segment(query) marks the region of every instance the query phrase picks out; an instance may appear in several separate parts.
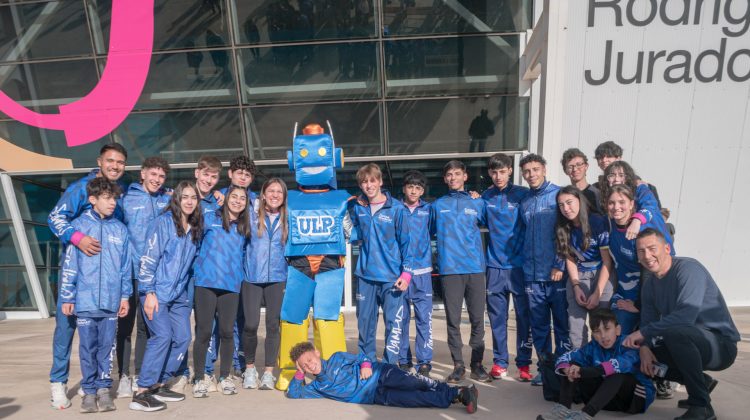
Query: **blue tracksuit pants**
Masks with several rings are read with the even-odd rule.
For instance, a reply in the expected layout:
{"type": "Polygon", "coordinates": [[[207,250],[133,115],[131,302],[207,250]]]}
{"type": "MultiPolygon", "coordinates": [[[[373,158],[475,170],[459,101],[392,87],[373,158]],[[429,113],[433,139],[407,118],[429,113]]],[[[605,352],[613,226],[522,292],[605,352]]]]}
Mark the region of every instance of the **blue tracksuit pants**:
{"type": "MultiPolygon", "coordinates": [[[[138,381],[138,387],[149,388],[158,383],[163,383],[176,374],[187,355],[187,350],[191,340],[191,334],[190,317],[192,306],[187,293],[183,293],[171,303],[159,302],[158,312],[154,312],[153,319],[149,320],[144,312],[144,319],[151,334],[148,340],[138,381]]],[[[145,300],[145,294],[141,298],[141,311],[145,300]]]]}
{"type": "Polygon", "coordinates": [[[376,360],[376,338],[378,315],[378,308],[382,307],[385,326],[385,347],[383,357],[385,363],[394,364],[398,363],[401,346],[404,311],[404,293],[394,287],[394,282],[378,282],[370,281],[359,278],[357,296],[357,312],[359,336],[358,344],[360,352],[366,355],[372,360],[376,360]]]}
{"type": "Polygon", "coordinates": [[[53,358],[53,363],[50,372],[50,382],[58,382],[67,383],[69,375],[69,370],[71,350],[73,339],[75,334],[77,317],[75,315],[67,316],[62,313],[62,301],[58,299],[55,320],[55,328],[53,336],[53,346],[52,350],[53,358]]]}
{"type": "MultiPolygon", "coordinates": [[[[234,348],[233,357],[233,368],[238,371],[244,370],[245,366],[245,360],[244,353],[241,346],[241,335],[245,323],[243,307],[241,301],[238,310],[237,319],[234,324],[233,331],[234,348]]],[[[217,321],[218,313],[214,320],[206,360],[205,373],[209,375],[213,374],[216,360],[218,360],[220,343],[219,331],[217,321]]]]}
{"type": "Polygon", "coordinates": [[[431,272],[413,276],[405,296],[403,316],[401,346],[399,357],[399,364],[412,364],[412,355],[410,347],[410,320],[411,316],[410,303],[414,306],[416,334],[415,345],[415,352],[418,365],[430,364],[433,357],[433,348],[432,325],[433,293],[431,272]]]}
{"type": "Polygon", "coordinates": [[[531,324],[533,343],[538,355],[552,353],[552,348],[550,321],[551,316],[554,330],[555,353],[558,357],[571,349],[569,337],[566,291],[566,279],[558,282],[526,282],[526,291],[529,302],[531,324]]]}
{"type": "Polygon", "coordinates": [[[627,335],[637,330],[640,322],[640,313],[634,313],[619,309],[615,308],[612,308],[612,312],[613,311],[621,328],[621,335],[627,335]]]}
{"type": "Polygon", "coordinates": [[[505,368],[508,368],[509,358],[507,343],[507,332],[509,303],[512,296],[516,316],[516,367],[528,366],[531,364],[532,344],[528,298],[525,292],[525,286],[522,268],[503,269],[488,267],[486,276],[487,282],[487,310],[492,332],[493,354],[493,363],[505,368]]]}
{"type": "Polygon", "coordinates": [[[381,365],[381,371],[376,389],[373,404],[398,407],[433,407],[446,408],[450,406],[458,393],[458,388],[448,386],[446,383],[437,381],[417,374],[407,373],[392,365],[381,365]]]}
{"type": "Polygon", "coordinates": [[[79,338],[79,355],[82,374],[81,387],[86,394],[96,394],[97,390],[102,388],[109,389],[112,385],[111,372],[113,355],[115,351],[115,342],[117,323],[117,315],[107,317],[77,317],[77,323],[79,338]]]}

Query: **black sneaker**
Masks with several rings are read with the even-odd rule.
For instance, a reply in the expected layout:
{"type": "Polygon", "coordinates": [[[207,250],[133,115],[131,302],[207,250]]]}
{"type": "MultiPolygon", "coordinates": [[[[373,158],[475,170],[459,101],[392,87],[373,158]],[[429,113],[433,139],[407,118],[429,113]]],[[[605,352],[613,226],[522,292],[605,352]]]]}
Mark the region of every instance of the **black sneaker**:
{"type": "Polygon", "coordinates": [[[478,390],[474,384],[467,386],[459,388],[459,400],[466,408],[467,413],[472,414],[476,412],[478,405],[478,390]]]}
{"type": "Polygon", "coordinates": [[[456,364],[453,371],[446,379],[446,383],[458,383],[465,378],[465,368],[463,364],[456,364]]]}
{"type": "Polygon", "coordinates": [[[181,393],[175,392],[170,390],[165,386],[161,386],[155,390],[154,390],[153,394],[156,399],[163,402],[176,402],[181,401],[185,399],[185,395],[181,393]]]}
{"type": "Polygon", "coordinates": [[[400,369],[405,372],[409,373],[411,370],[413,366],[412,363],[405,363],[403,364],[399,364],[399,369],[400,369]]]}
{"type": "MultiPolygon", "coordinates": [[[[711,394],[715,387],[717,386],[718,382],[717,380],[706,374],[704,374],[706,382],[707,388],[708,393],[711,394]]],[[[678,401],[678,408],[688,409],[690,406],[687,399],[683,399],[678,401]]]]}
{"type": "Polygon", "coordinates": [[[492,382],[492,378],[481,364],[477,364],[473,366],[472,365],[470,377],[475,380],[482,382],[492,382]]]}
{"type": "Polygon", "coordinates": [[[148,390],[141,393],[134,393],[133,399],[129,404],[129,409],[137,411],[141,411],[150,412],[162,410],[166,408],[166,404],[156,399],[151,391],[148,390]]]}
{"type": "Polygon", "coordinates": [[[418,374],[424,377],[429,378],[430,378],[431,365],[427,364],[423,364],[421,365],[420,365],[417,371],[418,374]]]}
{"type": "Polygon", "coordinates": [[[675,418],[674,420],[715,420],[716,418],[713,408],[710,405],[706,407],[702,407],[690,406],[684,414],[680,416],[675,418]]]}
{"type": "Polygon", "coordinates": [[[670,382],[666,380],[662,379],[656,379],[655,382],[656,394],[656,398],[664,400],[673,398],[673,393],[670,382]]]}

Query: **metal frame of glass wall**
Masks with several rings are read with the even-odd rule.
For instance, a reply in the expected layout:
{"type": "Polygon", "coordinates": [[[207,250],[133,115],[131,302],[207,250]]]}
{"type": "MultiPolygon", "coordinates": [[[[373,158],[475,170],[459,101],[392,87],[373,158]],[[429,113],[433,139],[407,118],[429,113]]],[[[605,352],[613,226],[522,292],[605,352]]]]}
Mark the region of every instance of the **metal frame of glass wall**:
{"type": "MultiPolygon", "coordinates": [[[[251,156],[266,174],[291,178],[286,167],[286,150],[290,147],[294,123],[331,122],[338,147],[343,147],[348,165],[339,177],[342,188],[358,191],[352,175],[357,162],[380,162],[388,188],[399,190],[399,176],[408,169],[423,169],[437,186],[427,194],[434,198],[441,194],[440,165],[450,158],[461,158],[468,163],[473,189],[488,185],[482,161],[495,150],[517,154],[529,148],[529,98],[519,96],[519,59],[532,18],[532,0],[346,0],[155,0],[155,39],[151,68],[142,94],[132,113],[113,133],[89,145],[68,149],[61,132],[25,126],[0,114],[0,137],[33,152],[72,160],[77,170],[11,174],[10,182],[21,210],[17,218],[10,217],[21,241],[31,243],[28,257],[17,267],[36,272],[34,299],[40,291],[51,313],[59,250],[43,232],[44,217],[66,186],[93,165],[100,146],[114,140],[128,149],[130,169],[136,169],[145,157],[159,155],[174,164],[173,180],[190,176],[199,156],[212,153],[224,161],[241,152],[251,156]],[[25,201],[30,210],[24,215],[25,201]]],[[[106,64],[111,0],[0,0],[0,89],[22,105],[42,114],[56,112],[56,106],[78,99],[96,85],[106,64]]]]}

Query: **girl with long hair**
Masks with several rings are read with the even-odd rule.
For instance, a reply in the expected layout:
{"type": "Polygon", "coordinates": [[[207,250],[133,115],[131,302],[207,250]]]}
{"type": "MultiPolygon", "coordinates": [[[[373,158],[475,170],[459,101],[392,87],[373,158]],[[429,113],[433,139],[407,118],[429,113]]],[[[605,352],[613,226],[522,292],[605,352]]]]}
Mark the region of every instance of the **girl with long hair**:
{"type": "Polygon", "coordinates": [[[608,307],[613,287],[610,280],[612,271],[612,260],[609,253],[609,233],[606,219],[596,214],[588,214],[589,204],[582,192],[574,186],[562,187],[557,195],[556,250],[559,258],[564,264],[568,274],[567,293],[570,338],[573,349],[579,348],[588,342],[588,329],[586,325],[586,318],[589,312],[595,309],[608,307]]]}
{"type": "Polygon", "coordinates": [[[231,186],[227,189],[224,206],[215,211],[204,214],[205,232],[202,245],[197,257],[194,271],[195,285],[195,301],[196,339],[194,345],[194,376],[193,397],[206,398],[211,381],[204,372],[207,352],[214,320],[216,317],[220,339],[220,354],[219,387],[224,395],[236,395],[236,387],[230,376],[234,349],[233,330],[239,303],[239,294],[243,277],[243,254],[250,239],[250,228],[252,221],[252,209],[248,207],[248,194],[244,187],[231,186]]]}
{"type": "Polygon", "coordinates": [[[271,178],[264,183],[259,194],[257,223],[252,224],[252,240],[247,249],[245,261],[245,280],[242,284],[242,301],[245,319],[242,340],[246,361],[246,369],[243,375],[243,387],[247,389],[258,388],[262,390],[273,389],[276,379],[272,373],[277,364],[280,342],[280,313],[286,281],[288,264],[283,254],[288,235],[287,216],[287,185],[279,178],[271,178]],[[260,320],[261,302],[266,302],[265,321],[266,330],[264,371],[260,379],[255,363],[255,358],[258,341],[257,332],[260,320]]]}

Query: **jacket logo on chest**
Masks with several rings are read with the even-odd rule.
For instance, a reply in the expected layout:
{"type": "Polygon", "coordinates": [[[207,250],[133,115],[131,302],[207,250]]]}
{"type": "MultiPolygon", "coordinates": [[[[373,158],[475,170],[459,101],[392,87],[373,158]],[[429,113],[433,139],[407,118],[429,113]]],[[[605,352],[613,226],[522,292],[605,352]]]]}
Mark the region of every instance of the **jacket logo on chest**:
{"type": "Polygon", "coordinates": [[[118,245],[122,245],[123,244],[123,240],[121,238],[111,235],[108,236],[108,241],[111,243],[118,245]]]}
{"type": "Polygon", "coordinates": [[[300,235],[305,236],[327,236],[331,234],[335,223],[334,216],[322,215],[320,216],[301,216],[297,218],[298,228],[300,235]]]}
{"type": "Polygon", "coordinates": [[[392,218],[387,215],[383,214],[379,214],[378,216],[378,220],[385,223],[392,223],[392,218]]]}
{"type": "Polygon", "coordinates": [[[478,214],[476,210],[469,208],[464,208],[464,214],[466,215],[475,216],[478,214]]]}

